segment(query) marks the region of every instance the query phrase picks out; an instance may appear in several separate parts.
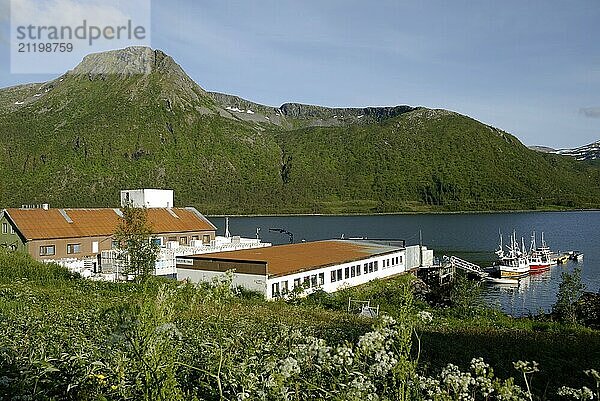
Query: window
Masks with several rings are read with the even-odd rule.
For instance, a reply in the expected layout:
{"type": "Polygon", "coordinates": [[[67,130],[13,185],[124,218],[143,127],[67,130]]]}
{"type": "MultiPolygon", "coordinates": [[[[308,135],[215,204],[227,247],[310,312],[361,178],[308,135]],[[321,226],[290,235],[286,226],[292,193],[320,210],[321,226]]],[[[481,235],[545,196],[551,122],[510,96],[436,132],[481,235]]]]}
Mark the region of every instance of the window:
{"type": "Polygon", "coordinates": [[[13,226],[11,224],[10,228],[10,232],[11,234],[15,234],[15,230],[13,226]]]}
{"type": "Polygon", "coordinates": [[[169,237],[166,239],[170,242],[172,242],[177,241],[177,237],[173,236],[169,237]]]}
{"type": "Polygon", "coordinates": [[[365,263],[364,266],[364,274],[367,274],[369,272],[368,269],[368,263],[365,263]]]}
{"type": "Polygon", "coordinates": [[[4,222],[3,224],[2,222],[2,232],[3,234],[7,234],[8,232],[8,223],[4,222]]]}
{"type": "Polygon", "coordinates": [[[294,289],[297,288],[299,288],[301,285],[301,280],[300,278],[296,278],[295,280],[294,278],[294,289]]]}
{"type": "Polygon", "coordinates": [[[351,276],[351,277],[355,277],[356,273],[355,266],[351,266],[350,270],[351,276]]]}
{"type": "Polygon", "coordinates": [[[371,273],[373,272],[373,262],[369,262],[368,267],[368,272],[371,273]]]}
{"type": "Polygon", "coordinates": [[[40,256],[50,256],[55,255],[55,246],[53,245],[47,245],[45,246],[40,246],[40,256]]]}
{"type": "Polygon", "coordinates": [[[342,279],[342,270],[341,268],[337,270],[337,281],[341,281],[342,279]]]}
{"type": "Polygon", "coordinates": [[[77,254],[81,252],[81,244],[67,244],[67,254],[77,254]]]}
{"type": "Polygon", "coordinates": [[[355,268],[356,272],[356,276],[360,276],[361,274],[361,266],[359,265],[358,264],[355,268]]]}
{"type": "Polygon", "coordinates": [[[306,288],[310,288],[310,276],[305,276],[303,280],[303,284],[305,287],[306,288]]]}
{"type": "Polygon", "coordinates": [[[193,240],[199,240],[199,236],[197,235],[195,235],[190,238],[193,240]]]}
{"type": "Polygon", "coordinates": [[[118,249],[120,244],[119,245],[119,241],[115,240],[112,240],[112,246],[111,244],[112,249],[118,249]]]}
{"type": "Polygon", "coordinates": [[[344,270],[344,278],[347,279],[351,276],[350,275],[349,267],[346,267],[344,270]]]}
{"type": "Polygon", "coordinates": [[[180,237],[179,240],[179,244],[183,246],[187,245],[188,243],[188,238],[186,237],[180,237]]]}
{"type": "Polygon", "coordinates": [[[323,286],[325,283],[325,273],[319,273],[319,286],[323,286]]]}
{"type": "Polygon", "coordinates": [[[288,292],[288,281],[284,281],[282,282],[281,283],[281,293],[283,294],[287,294],[288,292]]]}
{"type": "Polygon", "coordinates": [[[311,280],[310,278],[311,283],[311,287],[317,287],[317,275],[315,274],[316,275],[311,275],[311,280]]]}
{"type": "Polygon", "coordinates": [[[402,260],[402,256],[399,256],[399,263],[403,263],[402,260]]]}
{"type": "Polygon", "coordinates": [[[374,271],[378,271],[378,261],[374,261],[374,271]]]}
{"type": "Polygon", "coordinates": [[[272,296],[274,297],[279,296],[279,283],[273,283],[272,286],[272,296]]]}
{"type": "Polygon", "coordinates": [[[332,284],[334,282],[336,282],[336,271],[334,270],[332,271],[331,272],[331,280],[332,284]]]}
{"type": "Polygon", "coordinates": [[[206,234],[204,234],[202,240],[204,244],[206,244],[210,243],[211,239],[210,235],[206,234]]]}

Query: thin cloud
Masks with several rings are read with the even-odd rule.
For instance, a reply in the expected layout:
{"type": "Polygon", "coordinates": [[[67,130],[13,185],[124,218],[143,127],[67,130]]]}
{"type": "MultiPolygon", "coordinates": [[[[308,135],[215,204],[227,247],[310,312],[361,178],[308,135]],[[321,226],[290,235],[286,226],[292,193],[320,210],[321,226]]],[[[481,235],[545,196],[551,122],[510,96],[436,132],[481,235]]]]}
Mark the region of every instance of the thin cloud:
{"type": "Polygon", "coordinates": [[[588,118],[600,118],[600,107],[590,107],[588,108],[580,108],[579,113],[583,115],[588,118]]]}

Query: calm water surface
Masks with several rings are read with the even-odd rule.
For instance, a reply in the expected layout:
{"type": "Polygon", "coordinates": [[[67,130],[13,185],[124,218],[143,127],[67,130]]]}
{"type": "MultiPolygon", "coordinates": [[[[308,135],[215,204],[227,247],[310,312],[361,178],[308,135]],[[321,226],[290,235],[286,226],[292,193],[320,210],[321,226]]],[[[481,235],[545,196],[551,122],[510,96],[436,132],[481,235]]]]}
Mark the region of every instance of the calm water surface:
{"type": "MultiPolygon", "coordinates": [[[[546,241],[553,251],[580,250],[585,254],[583,262],[551,267],[550,271],[525,278],[516,285],[487,285],[484,292],[486,300],[491,304],[496,305],[506,312],[517,316],[537,313],[541,310],[549,311],[556,298],[561,272],[573,270],[576,265],[582,266],[582,279],[588,291],[598,292],[600,287],[600,212],[541,212],[519,213],[407,215],[365,216],[300,216],[278,217],[230,217],[230,230],[232,234],[247,237],[254,237],[259,227],[261,240],[277,244],[288,243],[288,235],[270,232],[268,228],[283,228],[293,233],[295,242],[347,237],[390,238],[405,239],[407,244],[418,244],[421,229],[424,244],[434,251],[436,256],[455,255],[485,266],[489,266],[495,257],[493,251],[498,247],[498,231],[505,233],[505,239],[513,229],[524,238],[528,247],[532,230],[539,232],[544,231],[546,241]]],[[[210,219],[219,229],[221,235],[224,231],[224,218],[215,218],[210,219]]]]}

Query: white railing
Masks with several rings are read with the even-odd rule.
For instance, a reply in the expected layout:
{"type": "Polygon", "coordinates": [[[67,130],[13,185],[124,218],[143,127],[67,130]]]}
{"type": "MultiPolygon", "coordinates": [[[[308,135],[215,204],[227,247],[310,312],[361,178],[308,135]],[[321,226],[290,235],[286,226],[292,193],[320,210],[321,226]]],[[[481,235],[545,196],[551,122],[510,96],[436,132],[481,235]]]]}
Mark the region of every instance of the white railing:
{"type": "Polygon", "coordinates": [[[459,258],[455,256],[451,256],[450,259],[451,264],[456,268],[458,268],[468,272],[469,273],[475,274],[481,277],[485,277],[489,275],[488,273],[484,271],[481,267],[475,264],[459,258]]]}
{"type": "MultiPolygon", "coordinates": [[[[259,240],[242,238],[236,238],[234,241],[226,242],[218,237],[217,240],[213,241],[209,244],[200,247],[184,246],[180,246],[171,249],[167,248],[161,248],[157,257],[154,274],[159,276],[174,275],[177,273],[176,266],[176,258],[180,256],[185,256],[208,253],[222,252],[271,246],[271,243],[264,243],[259,240]]],[[[127,261],[122,259],[122,253],[117,249],[101,251],[101,264],[103,273],[113,273],[122,272],[127,266],[127,261]]]]}

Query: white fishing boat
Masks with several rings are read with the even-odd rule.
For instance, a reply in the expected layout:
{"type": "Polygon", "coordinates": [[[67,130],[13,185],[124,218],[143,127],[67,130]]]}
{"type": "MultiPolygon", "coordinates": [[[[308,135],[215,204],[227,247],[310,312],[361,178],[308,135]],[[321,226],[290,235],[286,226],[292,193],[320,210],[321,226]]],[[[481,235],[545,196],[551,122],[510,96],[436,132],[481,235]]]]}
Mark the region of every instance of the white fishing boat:
{"type": "Polygon", "coordinates": [[[541,244],[539,247],[535,248],[535,252],[541,256],[543,262],[548,262],[551,266],[557,264],[558,255],[552,252],[549,247],[546,243],[544,237],[544,232],[541,232],[541,244]]]}
{"type": "MultiPolygon", "coordinates": [[[[511,242],[509,247],[508,245],[506,254],[503,248],[502,234],[500,236],[500,246],[496,253],[499,259],[496,267],[499,273],[500,278],[516,278],[524,276],[528,274],[530,270],[530,268],[526,253],[520,249],[516,238],[516,234],[511,235],[511,242]]],[[[521,247],[524,248],[524,243],[521,247]]]]}

